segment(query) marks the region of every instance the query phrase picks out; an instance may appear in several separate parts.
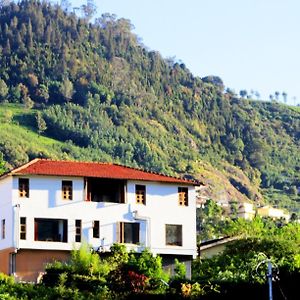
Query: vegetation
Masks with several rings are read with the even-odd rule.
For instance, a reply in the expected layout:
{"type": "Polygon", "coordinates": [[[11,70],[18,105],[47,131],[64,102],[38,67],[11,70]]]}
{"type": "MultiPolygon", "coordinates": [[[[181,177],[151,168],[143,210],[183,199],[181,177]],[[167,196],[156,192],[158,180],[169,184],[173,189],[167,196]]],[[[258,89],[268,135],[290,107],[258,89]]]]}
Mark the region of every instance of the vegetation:
{"type": "Polygon", "coordinates": [[[79,250],[73,250],[70,261],[65,263],[58,261],[48,265],[42,283],[36,285],[20,283],[16,284],[12,278],[0,274],[0,299],[133,299],[153,297],[160,299],[219,299],[238,299],[244,291],[246,299],[251,299],[255,295],[260,298],[265,297],[267,290],[267,262],[269,261],[273,264],[274,294],[285,294],[291,296],[296,290],[300,275],[300,225],[297,223],[281,224],[268,219],[255,218],[252,222],[239,219],[227,223],[226,230],[229,235],[239,236],[241,238],[231,242],[222,253],[207,259],[197,258],[192,264],[192,280],[186,280],[185,275],[185,269],[181,263],[175,260],[175,270],[176,274],[172,277],[163,271],[161,257],[152,255],[147,249],[138,254],[134,252],[127,252],[124,245],[114,244],[110,252],[100,255],[92,250],[87,244],[83,244],[79,250]]]}
{"type": "MultiPolygon", "coordinates": [[[[95,9],[91,0],[84,9],[85,15],[81,18],[70,12],[66,2],[62,8],[44,1],[23,1],[2,5],[0,11],[0,97],[1,129],[0,150],[7,167],[13,167],[36,157],[113,161],[168,174],[190,175],[200,178],[202,161],[222,171],[225,165],[231,165],[238,169],[250,179],[250,185],[264,189],[272,201],[276,201],[277,195],[268,192],[272,189],[279,190],[296,204],[300,197],[291,194],[299,185],[299,131],[300,117],[299,110],[282,104],[239,99],[229,91],[224,92],[224,84],[218,76],[195,77],[184,64],[162,58],[158,52],[148,50],[131,31],[133,27],[129,20],[106,14],[89,24],[95,9]]],[[[245,183],[225,172],[227,177],[234,189],[255,202],[260,199],[245,183]]],[[[283,205],[292,205],[290,200],[283,205]]]]}
{"type": "Polygon", "coordinates": [[[94,252],[87,244],[83,244],[79,250],[73,250],[70,261],[66,263],[57,261],[48,265],[42,283],[37,285],[27,284],[15,284],[13,278],[0,273],[0,299],[8,299],[12,300],[17,299],[128,299],[155,296],[161,299],[173,298],[180,299],[195,299],[201,295],[209,294],[216,289],[211,285],[201,285],[195,282],[191,283],[184,277],[184,266],[177,261],[176,266],[176,275],[172,278],[163,271],[161,257],[152,255],[147,249],[138,254],[134,252],[127,253],[125,245],[114,244],[111,248],[111,251],[104,256],[100,258],[99,253],[94,252]]]}
{"type": "Polygon", "coordinates": [[[239,296],[245,292],[246,299],[252,299],[254,295],[251,290],[256,290],[256,296],[264,294],[263,290],[267,291],[267,262],[270,261],[273,267],[274,293],[278,294],[279,299],[287,292],[293,300],[292,289],[295,294],[300,272],[300,225],[296,223],[285,224],[277,221],[256,217],[253,221],[247,221],[243,219],[239,219],[227,222],[227,226],[222,232],[228,235],[240,237],[239,239],[231,242],[227,245],[224,252],[207,259],[203,259],[199,258],[193,262],[193,279],[201,283],[206,282],[217,284],[222,295],[226,294],[228,299],[239,296]]]}

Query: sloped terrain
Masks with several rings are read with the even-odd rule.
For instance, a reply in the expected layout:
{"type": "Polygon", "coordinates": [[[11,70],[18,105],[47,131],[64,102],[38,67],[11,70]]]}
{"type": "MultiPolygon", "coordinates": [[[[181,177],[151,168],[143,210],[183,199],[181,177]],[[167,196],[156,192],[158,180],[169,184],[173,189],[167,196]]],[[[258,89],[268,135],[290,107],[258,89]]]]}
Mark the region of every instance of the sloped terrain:
{"type": "Polygon", "coordinates": [[[286,198],[285,207],[298,202],[300,154],[300,109],[280,104],[241,99],[230,93],[225,93],[222,81],[219,77],[209,76],[202,79],[193,75],[183,63],[163,59],[158,52],[148,51],[131,31],[132,26],[130,21],[106,14],[91,24],[73,14],[64,12],[59,6],[37,1],[23,1],[0,8],[0,106],[1,110],[0,155],[10,168],[37,156],[83,160],[111,161],[173,175],[192,176],[211,182],[211,197],[218,197],[218,189],[226,189],[224,197],[262,201],[261,190],[270,202],[276,203],[280,194],[286,198]]]}

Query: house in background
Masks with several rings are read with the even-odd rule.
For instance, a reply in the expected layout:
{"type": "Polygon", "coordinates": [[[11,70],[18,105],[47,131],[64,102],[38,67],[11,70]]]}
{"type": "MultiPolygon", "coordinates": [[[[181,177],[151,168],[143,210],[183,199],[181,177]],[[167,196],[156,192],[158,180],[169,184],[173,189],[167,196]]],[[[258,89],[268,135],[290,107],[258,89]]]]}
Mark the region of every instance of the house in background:
{"type": "Polygon", "coordinates": [[[235,236],[231,237],[221,237],[216,239],[205,241],[200,244],[198,248],[199,255],[201,259],[210,258],[214,256],[222,253],[229,244],[235,241],[241,237],[235,236]]]}
{"type": "Polygon", "coordinates": [[[265,217],[269,217],[275,219],[285,219],[285,221],[289,221],[290,219],[290,214],[285,211],[282,209],[272,207],[272,206],[267,205],[262,207],[257,208],[257,214],[260,216],[265,217]]]}
{"type": "Polygon", "coordinates": [[[43,270],[45,264],[54,260],[67,260],[74,246],[78,248],[81,242],[85,241],[92,245],[95,250],[108,251],[113,242],[124,243],[129,250],[133,249],[139,252],[148,247],[152,253],[161,255],[166,268],[172,269],[175,257],[186,264],[187,276],[191,276],[191,260],[197,256],[196,237],[196,197],[195,188],[198,184],[193,181],[148,172],[115,164],[60,161],[37,159],[1,176],[0,183],[0,272],[14,275],[18,280],[34,281],[43,270]]]}
{"type": "Polygon", "coordinates": [[[254,207],[253,203],[245,202],[240,202],[239,204],[238,202],[237,212],[237,216],[238,218],[242,218],[246,220],[251,220],[255,217],[256,211],[254,208],[254,207]]]}

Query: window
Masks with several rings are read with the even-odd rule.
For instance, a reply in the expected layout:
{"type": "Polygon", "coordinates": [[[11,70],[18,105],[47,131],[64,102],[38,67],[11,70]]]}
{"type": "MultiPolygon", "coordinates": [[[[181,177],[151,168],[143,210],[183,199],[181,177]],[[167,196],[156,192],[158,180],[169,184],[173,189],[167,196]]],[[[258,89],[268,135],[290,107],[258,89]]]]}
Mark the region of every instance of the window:
{"type": "Polygon", "coordinates": [[[93,221],[93,238],[99,238],[100,236],[100,222],[98,221],[93,221]]]}
{"type": "Polygon", "coordinates": [[[20,239],[22,240],[26,240],[26,217],[21,217],[20,220],[20,239]]]}
{"type": "Polygon", "coordinates": [[[136,203],[138,204],[142,204],[146,205],[146,186],[142,185],[137,185],[135,186],[136,194],[136,203]]]}
{"type": "Polygon", "coordinates": [[[68,224],[67,220],[61,219],[39,219],[39,218],[34,220],[35,222],[35,241],[59,242],[63,242],[66,243],[67,241],[67,232],[68,224]]]}
{"type": "Polygon", "coordinates": [[[75,241],[77,242],[81,242],[81,237],[82,225],[82,221],[80,220],[75,220],[75,241]]]}
{"type": "Polygon", "coordinates": [[[182,246],[182,225],[174,225],[166,224],[166,245],[177,246],[182,246]]]}
{"type": "Polygon", "coordinates": [[[178,191],[179,203],[180,206],[188,206],[188,188],[186,187],[178,187],[178,191]]]}
{"type": "Polygon", "coordinates": [[[6,232],[5,223],[5,219],[3,219],[1,223],[2,223],[2,228],[1,235],[2,239],[5,239],[6,232]]]}
{"type": "Polygon", "coordinates": [[[105,179],[93,178],[85,178],[85,201],[101,202],[120,203],[125,203],[126,193],[126,182],[122,180],[105,179]]]}
{"type": "Polygon", "coordinates": [[[10,275],[13,275],[16,271],[16,253],[10,253],[9,258],[9,263],[10,275]]]}
{"type": "Polygon", "coordinates": [[[24,197],[29,198],[29,179],[27,178],[19,178],[19,197],[24,197]]]}
{"type": "Polygon", "coordinates": [[[139,243],[139,238],[140,224],[138,223],[130,223],[121,222],[119,225],[120,232],[119,233],[119,239],[120,243],[124,243],[137,244],[139,243]]]}
{"type": "Polygon", "coordinates": [[[72,200],[73,198],[73,186],[72,181],[62,181],[62,198],[65,200],[72,200]]]}

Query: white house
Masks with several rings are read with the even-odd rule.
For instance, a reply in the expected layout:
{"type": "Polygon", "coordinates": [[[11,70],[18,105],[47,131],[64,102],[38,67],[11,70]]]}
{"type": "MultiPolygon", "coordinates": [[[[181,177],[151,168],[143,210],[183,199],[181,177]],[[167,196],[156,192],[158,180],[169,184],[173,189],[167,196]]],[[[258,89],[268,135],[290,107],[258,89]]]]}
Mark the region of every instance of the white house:
{"type": "Polygon", "coordinates": [[[269,217],[275,219],[284,219],[288,222],[290,218],[290,216],[288,212],[282,209],[276,208],[269,205],[265,205],[267,206],[264,206],[257,208],[257,214],[260,216],[265,217],[269,217]]]}
{"type": "Polygon", "coordinates": [[[59,161],[54,161],[42,159],[36,159],[26,164],[5,174],[0,177],[0,273],[13,274],[20,280],[35,280],[39,272],[43,271],[45,263],[58,259],[67,259],[71,250],[75,247],[79,247],[82,241],[86,241],[99,251],[109,251],[110,246],[115,242],[123,243],[130,249],[140,251],[146,247],[155,254],[161,255],[165,264],[171,268],[175,257],[186,263],[188,274],[190,276],[190,261],[197,256],[196,241],[196,205],[195,182],[108,163],[98,163],[59,161]]]}

